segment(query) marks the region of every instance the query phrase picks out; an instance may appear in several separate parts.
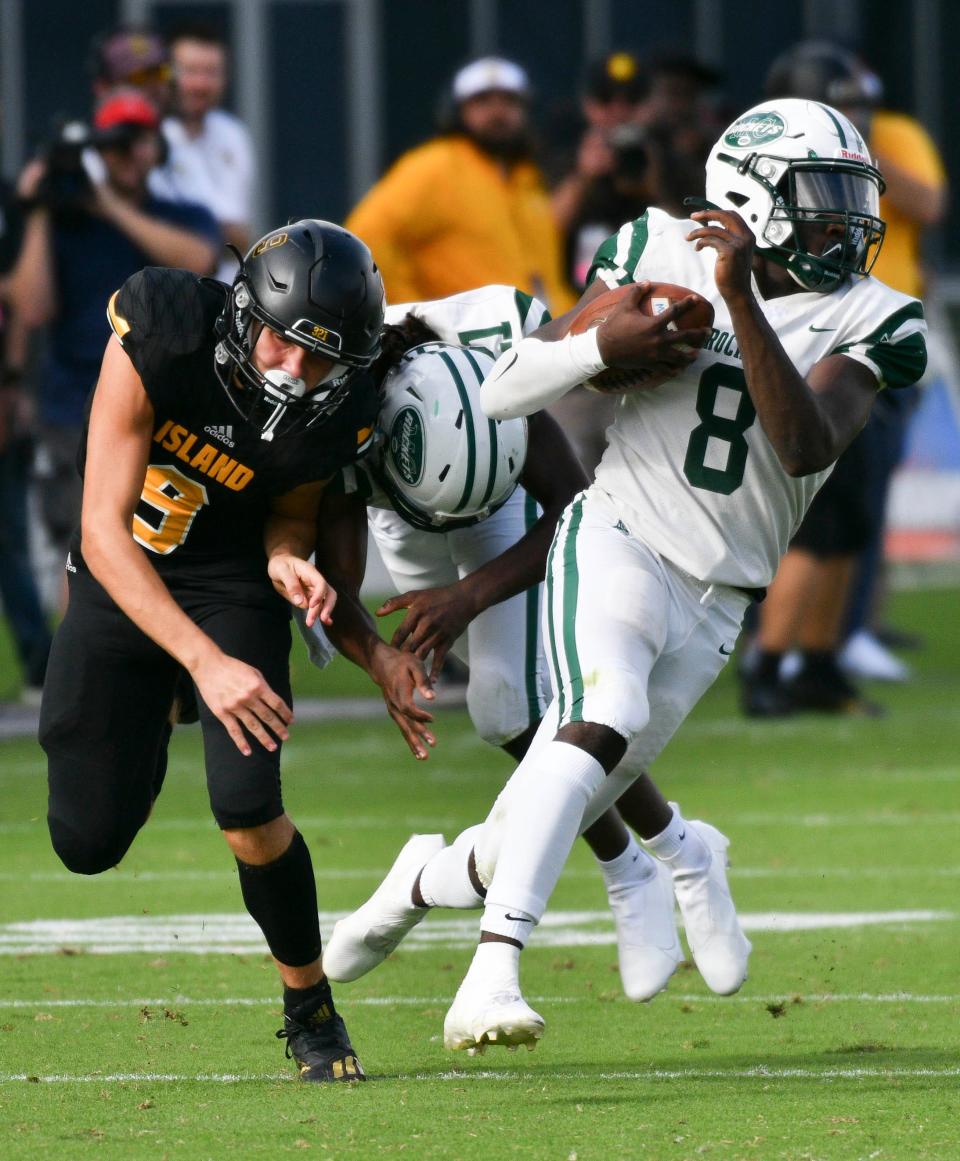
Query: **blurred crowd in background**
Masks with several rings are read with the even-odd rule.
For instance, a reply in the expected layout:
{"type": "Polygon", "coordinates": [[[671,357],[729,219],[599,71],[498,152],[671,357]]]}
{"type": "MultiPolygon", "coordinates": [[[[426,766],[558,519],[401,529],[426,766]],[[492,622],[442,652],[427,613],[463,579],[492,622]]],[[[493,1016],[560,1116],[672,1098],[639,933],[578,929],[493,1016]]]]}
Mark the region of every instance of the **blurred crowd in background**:
{"type": "MultiPolygon", "coordinates": [[[[243,123],[221,107],[228,83],[228,51],[217,30],[193,24],[163,38],[147,29],[116,28],[92,46],[90,109],[85,119],[61,123],[46,148],[26,165],[14,186],[0,188],[0,598],[22,668],[22,700],[38,700],[61,585],[36,572],[38,539],[60,571],[81,498],[75,459],[86,407],[109,331],[106,312],[110,295],[142,265],[179,266],[230,281],[254,230],[253,201],[258,161],[243,123]]],[[[704,163],[712,143],[739,110],[728,105],[720,73],[682,51],[643,56],[626,48],[594,61],[563,107],[535,110],[528,75],[519,60],[489,57],[469,62],[444,82],[435,126],[423,125],[423,143],[397,159],[343,223],[371,246],[392,303],[436,298],[490,283],[513,285],[542,299],[555,315],[571,307],[584,287],[595,251],[605,239],[653,205],[684,217],[683,198],[704,196],[704,163]]],[[[910,670],[896,651],[922,644],[888,626],[883,615],[883,533],[890,480],[901,457],[923,386],[884,395],[809,512],[740,652],[741,701],[748,716],[777,717],[800,711],[874,715],[882,711],[859,691],[860,679],[909,680],[910,670]]],[[[946,174],[936,146],[916,119],[883,108],[883,81],[858,57],[837,43],[803,42],[786,51],[758,76],[758,97],[799,96],[839,106],[865,135],[888,186],[880,207],[888,230],[873,276],[910,295],[924,295],[922,235],[946,214],[946,174]]],[[[580,389],[557,404],[556,413],[589,472],[598,462],[616,401],[580,389]]]]}

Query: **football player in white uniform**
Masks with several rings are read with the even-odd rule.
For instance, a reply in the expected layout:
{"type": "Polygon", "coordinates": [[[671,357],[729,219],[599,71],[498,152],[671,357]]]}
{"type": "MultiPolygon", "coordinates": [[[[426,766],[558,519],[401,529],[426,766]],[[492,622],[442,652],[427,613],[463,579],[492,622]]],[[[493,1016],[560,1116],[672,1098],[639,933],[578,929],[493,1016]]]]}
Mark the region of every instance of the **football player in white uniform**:
{"type": "MultiPolygon", "coordinates": [[[[538,628],[541,585],[548,548],[561,512],[588,480],[554,420],[545,414],[496,423],[483,417],[479,404],[480,385],[498,355],[547,319],[544,306],[510,287],[490,286],[434,302],[388,309],[384,348],[412,346],[383,377],[379,423],[384,433],[382,455],[368,469],[358,466],[344,474],[345,496],[326,505],[318,551],[344,608],[353,607],[363,570],[363,499],[373,536],[400,594],[385,603],[380,614],[408,610],[392,642],[431,660],[434,677],[450,648],[469,666],[468,708],[479,735],[520,761],[529,746],[550,698],[538,628]],[[446,342],[422,342],[438,335],[446,342]]],[[[357,912],[338,923],[324,950],[324,970],[334,980],[354,980],[381,962],[432,906],[478,908],[486,892],[475,862],[490,868],[496,860],[496,825],[465,830],[449,848],[440,835],[416,835],[406,844],[381,887],[357,912]]],[[[626,994],[646,1001],[662,989],[682,957],[674,917],[672,880],[639,845],[612,808],[591,824],[584,835],[600,864],[616,924],[621,975],[626,994]]],[[[620,809],[643,839],[655,839],[673,813],[649,779],[643,777],[626,795],[620,809]]],[[[303,632],[314,662],[322,666],[330,656],[324,633],[315,628],[303,632]]],[[[410,729],[408,714],[394,716],[416,756],[425,757],[424,738],[410,729]]],[[[687,846],[701,844],[701,833],[718,834],[705,824],[692,822],[687,846]]],[[[365,650],[340,640],[347,654],[365,666],[365,650]]],[[[353,621],[345,636],[365,632],[353,621]]]]}
{"type": "MultiPolygon", "coordinates": [[[[677,372],[659,387],[635,390],[621,398],[595,484],[573,501],[560,521],[548,564],[545,620],[555,700],[506,794],[498,853],[487,891],[480,946],[444,1022],[446,1047],[478,1051],[489,1043],[533,1045],[543,1032],[544,1020],[521,998],[519,954],[541,916],[584,817],[594,815],[657,756],[731,655],[750,595],[767,586],[808,504],[836,460],[865,422],[877,391],[914,383],[926,363],[922,305],[868,277],[884,229],[877,210],[882,181],[856,128],[834,109],[814,102],[778,99],[756,107],[732,123],[707,159],[707,208],[681,221],[655,209],[625,226],[599,250],[581,305],[611,287],[641,283],[599,326],[579,336],[565,334],[570,315],[549,324],[502,356],[482,387],[483,410],[499,420],[537,410],[608,366],[677,372]],[[688,287],[713,303],[715,323],[701,350],[691,349],[705,334],[682,329],[688,298],[652,320],[635,309],[647,281],[667,281],[688,287]]],[[[734,992],[745,978],[750,945],[735,922],[695,957],[716,991],[734,992]]],[[[675,819],[661,838],[666,850],[686,826],[675,819]]],[[[719,869],[723,851],[713,848],[709,874],[719,869]]]]}

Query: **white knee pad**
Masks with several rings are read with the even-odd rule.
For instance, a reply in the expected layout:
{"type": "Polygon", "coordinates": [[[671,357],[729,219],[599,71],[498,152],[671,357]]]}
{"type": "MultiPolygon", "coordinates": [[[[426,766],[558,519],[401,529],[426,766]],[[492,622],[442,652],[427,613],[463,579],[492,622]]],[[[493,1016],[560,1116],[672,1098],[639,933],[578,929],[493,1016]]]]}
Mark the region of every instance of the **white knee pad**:
{"type": "Polygon", "coordinates": [[[475,657],[471,661],[467,695],[467,708],[478,735],[491,745],[502,746],[525,731],[539,716],[530,706],[526,690],[517,679],[517,671],[507,666],[499,666],[492,660],[480,660],[475,657]]]}

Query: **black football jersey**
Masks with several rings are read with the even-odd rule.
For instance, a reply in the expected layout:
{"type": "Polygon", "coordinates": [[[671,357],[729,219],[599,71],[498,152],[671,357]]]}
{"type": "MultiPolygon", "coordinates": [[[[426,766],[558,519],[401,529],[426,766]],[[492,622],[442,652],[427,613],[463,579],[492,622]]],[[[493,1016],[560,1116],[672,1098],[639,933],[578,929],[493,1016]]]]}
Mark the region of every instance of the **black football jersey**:
{"type": "MultiPolygon", "coordinates": [[[[360,375],[345,402],[319,427],[265,442],[234,408],[214,371],[215,321],[225,305],[227,286],[182,270],[148,267],[132,276],[112,298],[108,310],[111,326],[140,376],[155,413],[154,433],[143,491],[134,516],[132,534],[162,574],[218,575],[225,577],[254,569],[264,575],[263,529],[273,499],[302,485],[330,477],[370,448],[379,401],[372,378],[360,375]]],[[[86,433],[79,458],[82,473],[86,433]]]]}

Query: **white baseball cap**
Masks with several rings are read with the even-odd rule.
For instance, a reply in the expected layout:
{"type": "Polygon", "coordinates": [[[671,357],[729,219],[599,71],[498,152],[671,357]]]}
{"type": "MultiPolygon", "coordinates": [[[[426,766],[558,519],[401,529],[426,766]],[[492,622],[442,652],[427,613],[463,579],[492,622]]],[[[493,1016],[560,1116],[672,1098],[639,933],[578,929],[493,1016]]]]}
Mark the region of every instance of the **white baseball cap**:
{"type": "Polygon", "coordinates": [[[526,71],[516,63],[502,58],[492,57],[485,57],[472,62],[461,69],[455,74],[452,85],[453,98],[458,104],[482,93],[492,91],[501,91],[515,94],[522,97],[530,96],[530,83],[526,71]]]}

